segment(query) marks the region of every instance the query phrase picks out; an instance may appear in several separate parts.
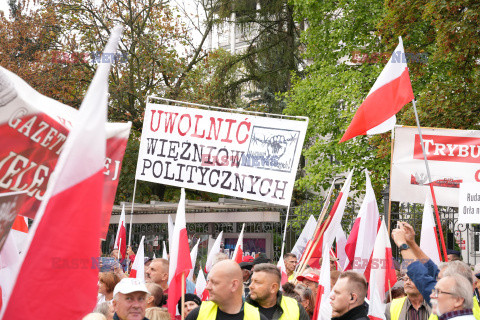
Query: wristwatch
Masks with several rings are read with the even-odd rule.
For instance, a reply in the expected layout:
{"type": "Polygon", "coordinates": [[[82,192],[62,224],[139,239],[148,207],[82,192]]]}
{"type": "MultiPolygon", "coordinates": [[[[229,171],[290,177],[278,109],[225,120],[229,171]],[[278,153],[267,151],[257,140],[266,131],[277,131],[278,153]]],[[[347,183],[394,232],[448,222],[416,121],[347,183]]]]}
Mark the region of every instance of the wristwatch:
{"type": "Polygon", "coordinates": [[[400,251],[409,249],[410,247],[405,243],[401,245],[400,244],[399,249],[400,251]]]}

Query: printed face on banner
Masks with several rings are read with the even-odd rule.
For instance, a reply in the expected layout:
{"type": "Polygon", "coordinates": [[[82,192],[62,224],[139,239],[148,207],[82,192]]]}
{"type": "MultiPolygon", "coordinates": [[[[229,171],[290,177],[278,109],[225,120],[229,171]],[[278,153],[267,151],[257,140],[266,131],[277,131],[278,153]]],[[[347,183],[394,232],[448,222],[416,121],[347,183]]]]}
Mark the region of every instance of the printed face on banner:
{"type": "Polygon", "coordinates": [[[8,193],[0,194],[0,252],[2,248],[13,224],[19,210],[20,205],[23,203],[27,196],[25,192],[14,192],[8,193]]]}
{"type": "MultiPolygon", "coordinates": [[[[438,205],[459,207],[459,187],[465,183],[473,183],[480,187],[480,131],[472,130],[432,129],[422,128],[425,151],[429,165],[438,205]]],[[[397,201],[417,203],[423,203],[426,193],[430,191],[428,178],[417,128],[413,127],[402,127],[396,126],[395,134],[394,150],[392,160],[392,170],[391,195],[392,201],[397,201]]]]}
{"type": "Polygon", "coordinates": [[[270,118],[207,110],[157,104],[147,104],[137,166],[136,178],[142,180],[228,195],[283,205],[289,204],[308,121],[299,121],[270,118]]]}

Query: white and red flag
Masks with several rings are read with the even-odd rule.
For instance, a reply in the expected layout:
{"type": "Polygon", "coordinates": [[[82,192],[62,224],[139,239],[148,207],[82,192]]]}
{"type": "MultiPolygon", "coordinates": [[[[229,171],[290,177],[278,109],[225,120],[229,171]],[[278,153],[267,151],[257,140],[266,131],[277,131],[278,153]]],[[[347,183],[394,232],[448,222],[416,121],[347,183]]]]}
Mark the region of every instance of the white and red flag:
{"type": "Polygon", "coordinates": [[[207,282],[204,274],[201,268],[200,269],[197,277],[195,289],[195,294],[199,297],[200,297],[202,301],[207,301],[209,298],[209,293],[206,289],[207,282]]]}
{"type": "Polygon", "coordinates": [[[240,263],[243,261],[243,239],[245,223],[244,223],[236,245],[232,258],[235,262],[240,263]]]}
{"type": "Polygon", "coordinates": [[[303,254],[308,242],[314,235],[317,223],[317,222],[313,215],[310,215],[310,216],[295,244],[291,251],[291,253],[295,254],[296,256],[299,261],[302,255],[303,254]]]}
{"type": "Polygon", "coordinates": [[[319,236],[320,231],[324,228],[324,224],[326,224],[325,230],[319,241],[317,245],[311,247],[313,252],[309,260],[308,265],[314,268],[320,268],[319,260],[322,256],[322,249],[325,241],[325,237],[328,235],[329,239],[331,242],[329,249],[333,243],[337,230],[336,228],[340,228],[340,222],[343,216],[350,188],[353,173],[353,169],[348,175],[340,192],[329,214],[328,220],[322,223],[314,237],[313,241],[315,241],[319,236]],[[331,228],[332,224],[336,227],[331,228]]]}
{"type": "MultiPolygon", "coordinates": [[[[106,144],[105,125],[107,118],[108,82],[110,63],[100,64],[82,103],[76,120],[65,143],[29,234],[28,241],[15,276],[15,284],[1,316],[2,319],[79,319],[92,310],[97,302],[98,269],[94,263],[100,255],[100,242],[102,211],[102,201],[104,182],[104,168],[106,144]],[[66,283],[71,289],[66,300],[65,293],[66,283]]],[[[115,27],[105,49],[106,53],[116,52],[117,45],[121,34],[121,28],[115,27]]]]}
{"type": "Polygon", "coordinates": [[[414,97],[409,75],[402,39],[399,36],[399,43],[385,67],[376,81],[365,99],[358,109],[345,133],[339,142],[343,142],[359,135],[374,134],[382,133],[393,129],[396,121],[396,115],[402,108],[406,104],[414,99],[414,97]]]}
{"type": "Polygon", "coordinates": [[[187,279],[193,282],[193,276],[197,258],[198,251],[198,247],[201,239],[199,238],[196,244],[192,249],[190,252],[191,261],[192,265],[192,269],[191,269],[187,279]]]}
{"type": "Polygon", "coordinates": [[[332,313],[332,309],[330,303],[330,297],[329,299],[331,289],[330,282],[331,282],[330,275],[330,261],[329,244],[325,243],[323,250],[323,256],[320,274],[319,280],[319,284],[317,292],[316,301],[314,312],[312,320],[324,320],[331,319],[332,313]]]}
{"type": "Polygon", "coordinates": [[[278,262],[277,263],[277,268],[280,270],[281,274],[281,285],[285,284],[288,280],[288,278],[285,264],[283,255],[283,251],[278,262]]]}
{"type": "Polygon", "coordinates": [[[441,262],[439,244],[437,236],[437,232],[434,220],[431,199],[430,201],[430,196],[427,192],[424,208],[422,220],[422,226],[420,240],[420,247],[423,252],[437,265],[441,262]]]}
{"type": "Polygon", "coordinates": [[[135,259],[132,265],[132,268],[129,277],[132,278],[136,278],[142,280],[140,281],[145,281],[145,276],[144,265],[145,261],[144,256],[144,240],[145,236],[142,236],[137,252],[135,256],[135,259]]]}
{"type": "Polygon", "coordinates": [[[15,242],[17,248],[20,254],[22,252],[26,244],[28,235],[28,218],[20,215],[17,215],[11,229],[11,233],[15,242]]]}
{"type": "Polygon", "coordinates": [[[345,268],[345,270],[353,270],[362,274],[365,272],[373,250],[380,221],[378,208],[374,192],[371,183],[369,175],[367,170],[365,170],[366,180],[366,193],[359,211],[345,246],[345,251],[348,257],[349,263],[345,268]]]}
{"type": "Polygon", "coordinates": [[[346,235],[341,226],[337,229],[335,237],[337,258],[339,259],[338,262],[341,268],[339,270],[344,272],[344,268],[348,259],[345,250],[345,248],[347,241],[346,235]]]}
{"type": "Polygon", "coordinates": [[[118,227],[115,240],[114,249],[118,249],[119,251],[119,260],[122,259],[126,258],[126,234],[125,213],[125,205],[123,204],[121,215],[118,225],[118,227]]]}
{"type": "Polygon", "coordinates": [[[384,302],[388,291],[397,281],[396,274],[393,263],[392,251],[387,229],[383,220],[382,222],[376,239],[372,256],[372,262],[367,279],[370,284],[368,293],[368,297],[370,300],[370,310],[373,312],[372,316],[379,317],[377,310],[385,310],[384,302]]]}
{"type": "Polygon", "coordinates": [[[178,205],[174,229],[170,245],[169,274],[169,282],[167,308],[173,320],[174,319],[177,311],[177,304],[182,295],[185,294],[186,286],[186,278],[192,267],[186,227],[185,212],[185,191],[182,187],[181,192],[181,197],[178,205]]]}
{"type": "Polygon", "coordinates": [[[207,257],[205,268],[206,273],[208,273],[211,269],[212,268],[215,257],[219,252],[220,254],[221,247],[221,243],[223,236],[223,231],[221,231],[214,243],[207,257]]]}

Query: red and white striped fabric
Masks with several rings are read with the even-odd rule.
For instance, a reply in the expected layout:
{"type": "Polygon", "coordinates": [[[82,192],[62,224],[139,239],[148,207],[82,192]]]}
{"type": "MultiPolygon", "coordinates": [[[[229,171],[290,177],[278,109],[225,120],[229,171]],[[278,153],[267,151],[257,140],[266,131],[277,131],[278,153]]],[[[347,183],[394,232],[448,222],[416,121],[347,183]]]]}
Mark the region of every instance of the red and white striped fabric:
{"type": "Polygon", "coordinates": [[[202,301],[207,301],[209,298],[209,293],[206,289],[207,282],[204,274],[202,270],[200,268],[197,278],[195,289],[195,294],[200,297],[202,301]]]}
{"type": "Polygon", "coordinates": [[[11,233],[15,242],[17,248],[20,254],[22,252],[27,242],[28,232],[28,218],[20,215],[17,215],[11,229],[11,233]]]}
{"type": "Polygon", "coordinates": [[[422,225],[420,241],[420,247],[423,252],[437,265],[441,262],[440,255],[440,250],[438,241],[437,232],[434,220],[432,205],[429,194],[427,192],[424,208],[422,220],[422,225]]]}
{"type": "MultiPolygon", "coordinates": [[[[326,223],[327,225],[324,230],[324,233],[316,246],[312,246],[311,249],[313,252],[309,261],[308,260],[308,265],[314,268],[319,268],[319,260],[322,256],[322,249],[326,240],[331,241],[330,248],[335,238],[337,232],[336,228],[340,228],[340,222],[343,216],[346,205],[347,200],[350,189],[353,172],[353,169],[348,175],[340,192],[329,214],[329,220],[323,223],[322,224],[315,235],[313,241],[319,237],[319,232],[323,229],[323,225],[326,223]],[[336,227],[332,228],[332,223],[336,227]]],[[[308,252],[304,253],[308,255],[308,252]]]]}
{"type": "Polygon", "coordinates": [[[191,269],[187,278],[189,280],[193,282],[193,275],[196,263],[198,251],[198,247],[201,239],[199,238],[196,244],[192,249],[190,253],[191,261],[192,265],[192,269],[191,269]]]}
{"type": "Polygon", "coordinates": [[[330,278],[331,273],[330,268],[330,261],[329,257],[330,255],[327,242],[325,244],[323,252],[322,262],[319,280],[319,284],[317,292],[316,301],[314,312],[312,320],[330,320],[332,316],[332,309],[330,303],[330,297],[329,299],[331,289],[330,284],[331,279],[330,278]]]}
{"type": "Polygon", "coordinates": [[[114,249],[118,249],[119,251],[119,259],[123,259],[126,258],[126,234],[125,213],[125,205],[123,204],[121,215],[118,225],[115,241],[114,249]]]}
{"type": "Polygon", "coordinates": [[[281,285],[285,284],[288,280],[287,271],[286,273],[286,268],[283,255],[283,251],[281,255],[281,256],[278,262],[277,263],[277,268],[280,270],[281,274],[281,285]]]}
{"type": "Polygon", "coordinates": [[[399,43],[385,67],[371,89],[364,101],[358,109],[345,133],[339,142],[343,142],[359,135],[382,133],[393,129],[396,122],[396,115],[402,108],[406,104],[414,99],[402,40],[400,36],[399,43]]]}
{"type": "Polygon", "coordinates": [[[220,252],[221,248],[221,243],[223,236],[223,231],[221,231],[214,243],[207,257],[205,268],[206,273],[208,273],[211,269],[212,268],[215,256],[220,252]]]}
{"type": "Polygon", "coordinates": [[[365,169],[366,181],[366,193],[356,219],[353,226],[345,247],[345,251],[350,262],[344,270],[352,270],[361,273],[365,272],[373,250],[380,220],[378,208],[368,172],[365,169]]]}
{"type": "Polygon", "coordinates": [[[144,256],[144,240],[145,236],[142,236],[137,252],[135,256],[135,259],[132,265],[132,268],[129,277],[138,279],[142,281],[145,281],[145,276],[144,265],[145,261],[144,256]]]}
{"type": "Polygon", "coordinates": [[[172,319],[175,317],[177,310],[177,303],[186,289],[186,278],[189,272],[192,267],[186,227],[185,212],[185,191],[182,187],[180,201],[178,205],[171,246],[169,264],[169,282],[167,306],[172,319]],[[182,281],[183,283],[183,293],[182,290],[182,281]]]}
{"type": "MultiPolygon", "coordinates": [[[[15,284],[1,316],[2,319],[80,319],[94,308],[97,298],[98,268],[92,268],[92,263],[100,255],[99,240],[101,231],[102,209],[102,199],[104,183],[104,170],[106,143],[105,125],[107,118],[108,80],[110,64],[100,64],[80,108],[77,119],[67,139],[30,231],[27,245],[21,259],[19,267],[16,271],[15,284]],[[69,292],[68,299],[65,295],[65,284],[74,289],[69,292]]],[[[115,52],[121,33],[121,28],[116,27],[112,32],[104,52],[115,52]]]]}
{"type": "Polygon", "coordinates": [[[234,252],[232,258],[235,262],[240,263],[243,261],[243,238],[245,223],[244,223],[242,227],[242,229],[236,244],[234,252]]]}
{"type": "Polygon", "coordinates": [[[383,319],[385,307],[384,302],[386,297],[386,293],[397,281],[395,270],[393,264],[392,251],[388,232],[383,220],[382,222],[376,239],[372,256],[372,261],[368,281],[371,285],[369,286],[368,297],[370,299],[369,310],[369,315],[383,319]]]}

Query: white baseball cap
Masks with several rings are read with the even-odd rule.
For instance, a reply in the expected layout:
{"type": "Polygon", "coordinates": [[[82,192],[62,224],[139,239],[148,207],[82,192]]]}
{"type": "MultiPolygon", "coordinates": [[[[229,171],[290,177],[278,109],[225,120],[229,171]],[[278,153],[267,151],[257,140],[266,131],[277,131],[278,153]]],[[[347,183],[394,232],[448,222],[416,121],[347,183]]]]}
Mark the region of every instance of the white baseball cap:
{"type": "Polygon", "coordinates": [[[113,294],[114,296],[118,293],[127,294],[134,292],[142,292],[149,293],[145,285],[145,282],[135,278],[124,278],[115,286],[113,294]]]}

